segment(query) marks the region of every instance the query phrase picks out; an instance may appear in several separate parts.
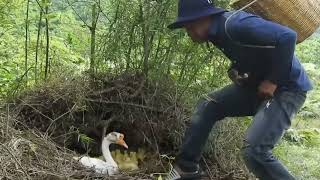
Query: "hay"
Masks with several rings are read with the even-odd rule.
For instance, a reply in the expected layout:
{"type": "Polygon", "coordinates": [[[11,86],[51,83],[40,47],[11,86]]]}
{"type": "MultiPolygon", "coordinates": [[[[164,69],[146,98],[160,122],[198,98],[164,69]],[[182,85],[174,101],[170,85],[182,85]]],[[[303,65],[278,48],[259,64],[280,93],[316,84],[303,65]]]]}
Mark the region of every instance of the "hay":
{"type": "Polygon", "coordinates": [[[68,177],[76,179],[81,179],[86,176],[93,175],[93,172],[81,168],[79,164],[72,159],[72,155],[75,155],[71,151],[57,146],[45,137],[41,136],[41,134],[31,130],[21,131],[17,130],[12,127],[14,123],[15,119],[6,115],[1,114],[0,121],[0,130],[1,128],[0,139],[1,142],[0,147],[0,179],[59,179],[68,177]]]}
{"type": "Polygon", "coordinates": [[[59,78],[50,80],[42,85],[27,91],[23,93],[13,100],[11,99],[10,114],[17,114],[17,123],[15,123],[15,127],[22,131],[31,129],[41,133],[46,138],[52,140],[60,147],[65,147],[81,154],[88,153],[93,156],[100,156],[101,152],[100,147],[103,128],[107,129],[107,133],[113,131],[123,132],[126,136],[126,141],[132,151],[142,148],[153,153],[152,157],[148,158],[146,164],[141,164],[142,170],[139,175],[167,170],[166,160],[160,158],[160,154],[170,154],[178,149],[181,140],[189,112],[183,107],[177,98],[175,86],[173,82],[167,79],[163,80],[165,82],[146,82],[145,78],[139,74],[124,74],[120,76],[109,76],[102,74],[94,77],[83,76],[70,79],[59,78]],[[89,137],[92,141],[87,144],[78,139],[82,135],[89,137]]]}
{"type": "Polygon", "coordinates": [[[56,80],[29,92],[23,94],[14,101],[15,107],[14,112],[19,115],[20,122],[30,128],[35,128],[44,133],[58,144],[71,148],[77,148],[74,147],[79,134],[85,134],[96,141],[93,143],[92,154],[100,154],[99,149],[101,138],[102,128],[106,127],[108,131],[118,131],[126,134],[126,140],[131,147],[145,147],[156,152],[165,152],[172,151],[180,141],[184,127],[184,122],[187,118],[188,113],[182,106],[175,97],[174,84],[166,83],[168,86],[158,86],[159,82],[146,83],[142,75],[124,74],[125,75],[114,77],[108,77],[105,75],[96,76],[93,81],[81,78],[64,81],[56,80]],[[172,129],[176,131],[169,131],[172,129]]]}
{"type": "MultiPolygon", "coordinates": [[[[101,138],[105,128],[107,132],[118,131],[126,135],[125,139],[132,151],[142,147],[149,152],[146,160],[140,165],[141,171],[121,174],[112,179],[152,179],[152,173],[167,172],[168,164],[172,162],[169,156],[173,156],[180,144],[190,112],[184,108],[183,103],[178,97],[176,87],[172,80],[166,79],[148,82],[141,74],[128,73],[117,76],[102,74],[93,77],[85,76],[75,77],[67,79],[63,78],[56,78],[30,90],[26,91],[15,98],[4,108],[0,123],[0,143],[0,158],[1,162],[7,162],[1,164],[0,178],[13,179],[111,179],[95,173],[82,167],[79,163],[74,161],[72,157],[85,153],[96,156],[101,155],[100,148],[101,138]],[[82,134],[94,140],[84,143],[81,139],[82,134]]],[[[221,166],[214,157],[206,156],[203,160],[203,166],[207,169],[211,179],[246,179],[246,175],[238,170],[223,171],[221,166]]]]}
{"type": "MultiPolygon", "coordinates": [[[[127,174],[120,174],[111,178],[103,175],[94,173],[92,170],[84,168],[76,161],[72,158],[77,155],[68,149],[58,146],[41,133],[30,129],[23,131],[19,131],[7,125],[8,119],[1,116],[0,121],[0,128],[3,130],[7,128],[8,133],[4,134],[2,130],[0,138],[1,142],[0,147],[0,179],[15,180],[23,179],[50,180],[82,179],[106,179],[110,180],[115,179],[151,179],[143,177],[149,177],[145,175],[134,176],[130,176],[127,174]]],[[[14,123],[15,119],[10,118],[10,121],[14,123]]]]}
{"type": "MultiPolygon", "coordinates": [[[[244,10],[261,16],[267,19],[276,22],[289,27],[295,30],[298,34],[298,42],[301,42],[307,38],[311,35],[317,30],[320,25],[320,1],[316,0],[259,0],[244,10]]],[[[236,9],[240,9],[248,4],[254,0],[238,0],[231,3],[231,6],[236,9]]]]}

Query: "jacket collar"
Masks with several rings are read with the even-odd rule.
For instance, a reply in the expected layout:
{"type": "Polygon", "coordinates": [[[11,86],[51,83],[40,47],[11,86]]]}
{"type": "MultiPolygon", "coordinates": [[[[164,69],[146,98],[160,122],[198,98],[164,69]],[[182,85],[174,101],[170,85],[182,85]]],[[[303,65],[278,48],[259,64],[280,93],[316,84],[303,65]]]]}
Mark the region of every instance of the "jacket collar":
{"type": "Polygon", "coordinates": [[[212,40],[216,38],[218,34],[221,24],[222,26],[222,20],[223,22],[222,18],[224,13],[219,14],[214,16],[213,17],[209,30],[209,40],[212,40]]]}

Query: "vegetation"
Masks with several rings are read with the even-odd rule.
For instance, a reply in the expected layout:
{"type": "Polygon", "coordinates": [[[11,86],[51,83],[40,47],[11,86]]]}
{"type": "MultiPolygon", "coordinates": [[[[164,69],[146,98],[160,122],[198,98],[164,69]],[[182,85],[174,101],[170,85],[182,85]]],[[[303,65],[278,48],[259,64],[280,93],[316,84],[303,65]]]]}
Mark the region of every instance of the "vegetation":
{"type": "MultiPolygon", "coordinates": [[[[75,153],[61,137],[73,139],[73,136],[59,136],[71,132],[77,132],[83,139],[92,140],[84,134],[92,119],[111,118],[107,115],[101,116],[101,110],[121,114],[121,121],[126,123],[135,121],[142,124],[149,119],[152,127],[146,127],[146,137],[140,139],[145,146],[150,141],[148,149],[156,154],[152,161],[158,168],[159,172],[144,171],[140,174],[163,173],[181,141],[185,125],[195,103],[199,96],[229,83],[225,73],[229,63],[226,57],[212,45],[199,45],[192,43],[183,31],[169,31],[166,27],[175,17],[176,1],[166,0],[151,1],[147,0],[137,0],[133,1],[117,0],[104,1],[96,0],[0,0],[0,100],[2,104],[0,116],[0,151],[0,160],[4,157],[8,163],[1,165],[0,178],[4,177],[13,179],[24,176],[30,179],[47,177],[55,178],[60,177],[83,178],[98,177],[80,168],[72,158],[75,153]],[[102,99],[128,103],[126,105],[102,105],[89,99],[97,101],[102,99]],[[79,120],[86,120],[78,127],[74,126],[79,120]],[[164,124],[164,119],[170,121],[170,125],[164,124]],[[127,108],[128,104],[140,106],[127,108]],[[171,121],[177,119],[178,124],[171,121]],[[155,135],[152,128],[157,130],[155,135]],[[61,155],[60,158],[52,158],[61,155]]],[[[278,156],[299,179],[320,179],[320,156],[320,124],[319,120],[320,80],[320,30],[309,39],[297,46],[297,52],[314,83],[314,88],[303,108],[295,119],[292,127],[275,151],[278,156]]],[[[251,177],[242,162],[239,153],[242,143],[243,132],[250,123],[250,118],[241,118],[220,123],[210,138],[203,161],[204,166],[211,168],[211,177],[231,176],[235,179],[251,177]]],[[[229,1],[215,1],[220,6],[227,8],[229,1]]],[[[137,140],[133,138],[132,145],[137,140]]]]}

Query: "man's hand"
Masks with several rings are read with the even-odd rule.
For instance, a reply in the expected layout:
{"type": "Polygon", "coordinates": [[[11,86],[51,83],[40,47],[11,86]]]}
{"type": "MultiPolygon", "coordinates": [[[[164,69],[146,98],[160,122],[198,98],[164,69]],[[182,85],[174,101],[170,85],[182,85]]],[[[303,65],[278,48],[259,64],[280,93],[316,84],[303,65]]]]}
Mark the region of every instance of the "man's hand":
{"type": "Polygon", "coordinates": [[[232,68],[233,69],[228,70],[228,75],[231,80],[236,84],[241,86],[242,85],[246,82],[248,81],[248,74],[246,73],[242,75],[241,76],[237,70],[232,68]]]}
{"type": "Polygon", "coordinates": [[[268,80],[264,80],[266,81],[262,81],[258,89],[258,95],[261,97],[266,99],[271,98],[274,96],[274,93],[277,88],[277,85],[268,80]]]}

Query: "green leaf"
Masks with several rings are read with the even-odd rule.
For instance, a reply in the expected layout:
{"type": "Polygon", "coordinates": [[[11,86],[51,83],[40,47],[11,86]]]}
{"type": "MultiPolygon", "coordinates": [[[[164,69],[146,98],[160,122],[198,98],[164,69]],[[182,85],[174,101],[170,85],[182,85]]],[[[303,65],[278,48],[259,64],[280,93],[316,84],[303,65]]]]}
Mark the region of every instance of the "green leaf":
{"type": "Polygon", "coordinates": [[[95,141],[95,140],[89,137],[85,134],[79,134],[79,140],[84,143],[91,143],[95,141]]]}

